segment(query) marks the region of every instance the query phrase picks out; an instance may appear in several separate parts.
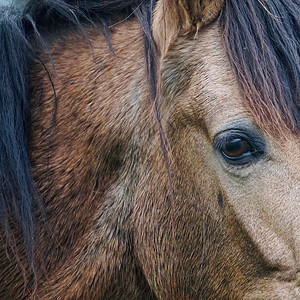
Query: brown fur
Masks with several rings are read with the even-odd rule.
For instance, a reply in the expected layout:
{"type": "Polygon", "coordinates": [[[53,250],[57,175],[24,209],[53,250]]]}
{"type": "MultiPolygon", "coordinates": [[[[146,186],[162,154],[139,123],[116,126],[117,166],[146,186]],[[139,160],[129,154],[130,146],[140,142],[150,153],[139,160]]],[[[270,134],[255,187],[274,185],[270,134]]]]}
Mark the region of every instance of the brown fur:
{"type": "MultiPolygon", "coordinates": [[[[46,298],[71,297],[90,299],[94,297],[105,298],[126,298],[126,292],[129,298],[139,294],[143,295],[143,289],[147,290],[147,285],[139,287],[136,276],[135,264],[132,260],[130,252],[130,232],[126,221],[131,213],[129,200],[118,196],[127,185],[123,180],[131,180],[122,173],[130,167],[128,158],[132,134],[136,130],[135,125],[139,118],[148,118],[139,115],[142,108],[137,106],[138,96],[147,92],[147,87],[144,91],[139,88],[145,74],[143,68],[143,47],[140,30],[135,23],[129,22],[122,26],[112,38],[113,45],[115,40],[121,40],[120,47],[114,47],[117,57],[105,45],[105,38],[100,36],[97,30],[90,32],[90,36],[97,36],[97,40],[93,40],[94,60],[90,49],[82,36],[73,33],[60,45],[54,45],[52,51],[59,54],[52,56],[55,62],[57,75],[52,74],[58,99],[57,123],[54,129],[45,136],[45,129],[51,127],[51,112],[54,105],[48,78],[41,87],[44,91],[36,90],[35,95],[43,94],[43,99],[49,100],[41,102],[37,96],[33,109],[36,113],[32,136],[37,137],[33,140],[32,147],[37,150],[44,136],[45,144],[41,152],[34,151],[33,162],[36,180],[44,196],[47,215],[60,217],[50,224],[50,229],[55,235],[55,244],[45,245],[47,249],[58,249],[53,253],[46,253],[49,266],[47,280],[39,293],[46,298]],[[78,50],[77,59],[73,66],[64,64],[75,55],[66,46],[76,44],[78,50]],[[124,50],[134,44],[136,50],[131,56],[124,50]],[[49,178],[58,178],[63,175],[65,179],[59,183],[49,181],[49,178]],[[49,165],[43,169],[39,163],[46,160],[50,156],[49,165]],[[53,263],[58,255],[61,263],[53,263]],[[82,80],[82,71],[89,75],[82,80]],[[127,279],[133,284],[132,289],[127,283],[127,279]],[[58,272],[56,264],[63,266],[58,272]],[[52,141],[49,148],[46,140],[52,141]],[[76,102],[65,100],[76,98],[76,102]],[[53,172],[49,177],[48,168],[53,172]],[[63,73],[63,82],[59,79],[63,73]],[[68,219],[73,222],[65,223],[68,219]],[[111,61],[118,62],[111,65],[111,61]],[[128,73],[126,81],[124,75],[128,73]],[[129,37],[127,31],[132,33],[129,37]],[[64,207],[60,206],[62,200],[64,207]]],[[[43,69],[40,77],[35,75],[34,80],[43,80],[43,69]]]]}

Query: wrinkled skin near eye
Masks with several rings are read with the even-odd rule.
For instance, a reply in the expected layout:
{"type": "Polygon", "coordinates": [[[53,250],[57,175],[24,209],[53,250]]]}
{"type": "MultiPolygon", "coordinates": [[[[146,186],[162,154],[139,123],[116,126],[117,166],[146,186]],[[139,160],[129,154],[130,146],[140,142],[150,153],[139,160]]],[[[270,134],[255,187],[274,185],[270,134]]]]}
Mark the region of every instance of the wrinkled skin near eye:
{"type": "Polygon", "coordinates": [[[243,132],[231,131],[227,131],[229,132],[224,132],[218,136],[217,136],[215,144],[216,149],[218,150],[226,162],[233,165],[245,165],[253,162],[258,160],[264,153],[264,144],[260,141],[243,132]]]}

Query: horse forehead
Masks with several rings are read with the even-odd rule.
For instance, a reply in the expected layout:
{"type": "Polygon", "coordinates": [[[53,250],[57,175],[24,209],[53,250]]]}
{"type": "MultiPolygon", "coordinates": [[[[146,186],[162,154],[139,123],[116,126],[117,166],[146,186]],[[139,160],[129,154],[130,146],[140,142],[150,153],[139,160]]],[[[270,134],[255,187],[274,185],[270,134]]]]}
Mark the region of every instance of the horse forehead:
{"type": "Polygon", "coordinates": [[[171,57],[174,61],[175,69],[170,68],[164,75],[166,84],[175,86],[168,89],[172,91],[180,86],[179,96],[171,98],[177,107],[189,114],[198,116],[198,118],[203,120],[208,130],[212,135],[220,129],[226,123],[233,121],[238,121],[242,119],[247,119],[254,123],[252,114],[246,106],[243,98],[240,93],[237,80],[228,60],[222,41],[222,37],[218,23],[216,22],[203,30],[197,38],[179,41],[178,46],[173,51],[178,50],[177,58],[171,57]],[[177,72],[185,72],[185,76],[178,76],[177,72]],[[170,81],[169,77],[175,79],[170,81]]]}

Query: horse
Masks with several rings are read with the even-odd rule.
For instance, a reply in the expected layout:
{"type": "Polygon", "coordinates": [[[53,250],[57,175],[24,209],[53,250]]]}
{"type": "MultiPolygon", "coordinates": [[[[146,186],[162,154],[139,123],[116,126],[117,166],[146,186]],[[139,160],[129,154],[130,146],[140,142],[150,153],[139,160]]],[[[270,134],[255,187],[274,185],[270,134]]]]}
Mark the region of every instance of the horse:
{"type": "Polygon", "coordinates": [[[300,3],[296,0],[74,0],[28,0],[1,9],[0,18],[0,224],[0,299],[9,299],[300,299],[300,148],[299,55],[300,3]]]}

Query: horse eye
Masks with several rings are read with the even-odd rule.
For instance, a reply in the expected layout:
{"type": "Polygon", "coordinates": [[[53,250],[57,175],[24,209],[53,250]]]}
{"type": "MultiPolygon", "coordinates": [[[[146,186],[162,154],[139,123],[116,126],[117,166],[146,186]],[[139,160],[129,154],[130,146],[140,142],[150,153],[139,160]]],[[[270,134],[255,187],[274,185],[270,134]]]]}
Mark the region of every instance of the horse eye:
{"type": "Polygon", "coordinates": [[[225,141],[223,145],[221,145],[221,151],[227,158],[232,159],[237,159],[243,156],[251,153],[252,149],[251,145],[245,140],[240,138],[233,138],[226,141],[225,141]]]}
{"type": "Polygon", "coordinates": [[[234,133],[225,133],[218,137],[215,144],[216,148],[224,158],[226,162],[232,165],[246,165],[255,161],[262,155],[264,154],[264,144],[256,138],[251,137],[246,134],[242,133],[232,132],[234,133]]]}

